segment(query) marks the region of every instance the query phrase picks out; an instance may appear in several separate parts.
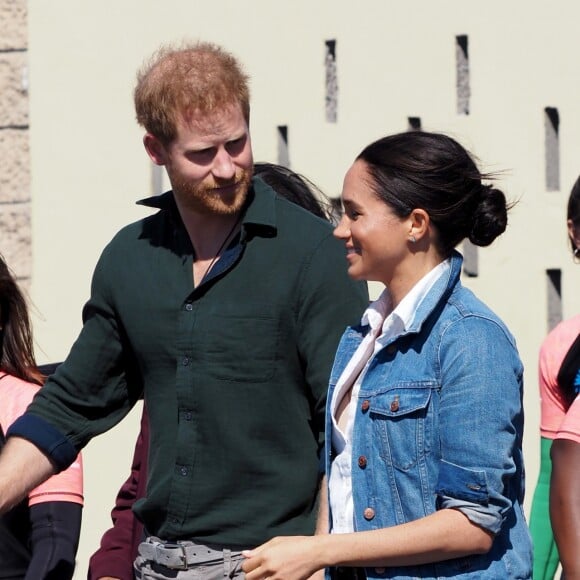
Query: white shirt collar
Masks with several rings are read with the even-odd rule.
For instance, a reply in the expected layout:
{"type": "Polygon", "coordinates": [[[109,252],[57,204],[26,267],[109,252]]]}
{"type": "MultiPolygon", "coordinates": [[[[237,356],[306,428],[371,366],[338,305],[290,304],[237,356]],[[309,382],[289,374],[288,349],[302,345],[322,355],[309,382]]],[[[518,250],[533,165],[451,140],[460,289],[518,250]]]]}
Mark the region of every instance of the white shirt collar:
{"type": "Polygon", "coordinates": [[[404,297],[394,310],[391,311],[392,300],[388,288],[385,288],[377,300],[371,303],[364,313],[361,320],[361,325],[369,325],[372,330],[376,331],[378,327],[382,325],[383,333],[386,329],[387,325],[391,326],[392,322],[389,322],[389,318],[397,317],[402,325],[402,330],[406,330],[410,327],[414,320],[415,315],[419,306],[437,280],[446,272],[450,269],[451,263],[448,258],[439,264],[420,279],[404,297]]]}

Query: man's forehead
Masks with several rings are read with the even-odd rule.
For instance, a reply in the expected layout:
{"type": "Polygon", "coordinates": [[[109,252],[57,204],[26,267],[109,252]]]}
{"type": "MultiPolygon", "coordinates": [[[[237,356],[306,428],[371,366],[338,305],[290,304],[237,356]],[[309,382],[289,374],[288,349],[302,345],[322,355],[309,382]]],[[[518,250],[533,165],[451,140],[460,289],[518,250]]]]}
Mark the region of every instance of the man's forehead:
{"type": "Polygon", "coordinates": [[[216,127],[229,124],[241,117],[243,120],[242,109],[239,103],[232,103],[225,106],[222,106],[204,109],[200,108],[190,109],[183,111],[178,116],[178,126],[188,128],[199,130],[215,129],[216,127]]]}

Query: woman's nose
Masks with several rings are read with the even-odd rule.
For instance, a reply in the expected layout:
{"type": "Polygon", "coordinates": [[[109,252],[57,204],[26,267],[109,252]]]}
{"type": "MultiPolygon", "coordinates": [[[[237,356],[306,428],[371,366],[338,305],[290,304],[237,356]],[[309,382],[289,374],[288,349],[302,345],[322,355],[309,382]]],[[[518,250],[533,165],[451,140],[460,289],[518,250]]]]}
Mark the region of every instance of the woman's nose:
{"type": "Polygon", "coordinates": [[[333,235],[338,239],[347,239],[350,235],[350,230],[349,226],[347,222],[348,221],[344,213],[337,226],[334,228],[333,235]]]}

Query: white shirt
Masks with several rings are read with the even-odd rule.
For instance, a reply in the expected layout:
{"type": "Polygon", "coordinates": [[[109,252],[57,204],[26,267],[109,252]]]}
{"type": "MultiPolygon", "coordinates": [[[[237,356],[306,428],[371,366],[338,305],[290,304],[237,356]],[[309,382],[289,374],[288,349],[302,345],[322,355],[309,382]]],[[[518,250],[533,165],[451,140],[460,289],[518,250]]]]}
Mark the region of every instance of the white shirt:
{"type": "Polygon", "coordinates": [[[332,421],[332,444],[336,454],[331,466],[329,478],[329,500],[332,516],[331,533],[349,533],[354,531],[354,512],[351,471],[352,461],[352,436],[356,403],[359,390],[370,363],[376,353],[380,351],[391,338],[402,333],[412,324],[416,311],[436,281],[450,269],[450,260],[445,260],[419,280],[393,311],[389,289],[384,290],[378,299],[369,305],[361,320],[361,325],[369,325],[370,329],[346,366],[337,383],[330,406],[332,421]],[[344,397],[352,387],[350,403],[345,410],[346,420],[344,432],[339,428],[336,417],[337,408],[344,397]]]}

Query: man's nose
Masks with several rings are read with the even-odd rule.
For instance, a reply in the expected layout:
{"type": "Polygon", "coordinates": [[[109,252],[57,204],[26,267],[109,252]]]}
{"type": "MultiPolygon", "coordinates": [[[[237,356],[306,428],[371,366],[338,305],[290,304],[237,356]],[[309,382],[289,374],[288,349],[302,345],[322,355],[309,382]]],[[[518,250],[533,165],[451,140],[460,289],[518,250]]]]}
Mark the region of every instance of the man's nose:
{"type": "Polygon", "coordinates": [[[216,178],[225,179],[230,179],[235,176],[235,166],[231,157],[225,148],[220,148],[217,153],[213,165],[212,172],[216,178]]]}

